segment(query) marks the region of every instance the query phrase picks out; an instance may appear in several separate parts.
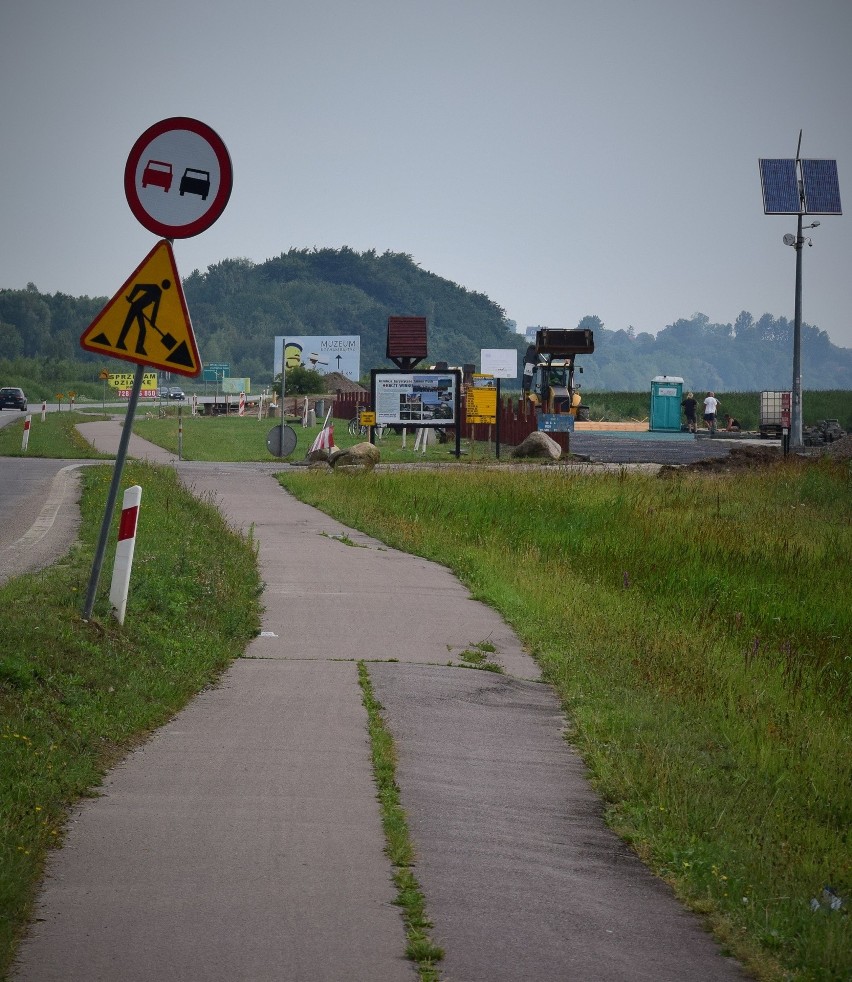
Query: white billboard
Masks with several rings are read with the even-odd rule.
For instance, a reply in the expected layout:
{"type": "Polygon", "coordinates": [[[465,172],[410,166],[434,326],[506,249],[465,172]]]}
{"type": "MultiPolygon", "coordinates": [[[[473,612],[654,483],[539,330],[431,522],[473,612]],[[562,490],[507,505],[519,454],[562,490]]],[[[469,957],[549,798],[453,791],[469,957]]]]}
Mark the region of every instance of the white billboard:
{"type": "Polygon", "coordinates": [[[483,374],[489,374],[502,379],[516,379],[518,375],[517,369],[518,353],[515,349],[481,349],[481,370],[483,374]]]}
{"type": "Polygon", "coordinates": [[[356,382],[360,380],[360,336],[277,336],[274,340],[274,352],[273,371],[275,377],[282,371],[282,363],[286,363],[287,367],[303,367],[314,370],[324,375],[335,371],[356,382]]]}

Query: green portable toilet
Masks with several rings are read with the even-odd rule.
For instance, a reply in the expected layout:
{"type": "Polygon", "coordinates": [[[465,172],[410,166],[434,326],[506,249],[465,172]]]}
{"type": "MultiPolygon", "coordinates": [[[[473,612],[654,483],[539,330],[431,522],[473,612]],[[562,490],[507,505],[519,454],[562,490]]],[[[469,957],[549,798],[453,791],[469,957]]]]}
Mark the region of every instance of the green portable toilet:
{"type": "Polygon", "coordinates": [[[683,379],[679,377],[662,375],[654,378],[651,384],[650,411],[649,416],[649,430],[657,431],[681,432],[681,404],[683,389],[683,379]]]}

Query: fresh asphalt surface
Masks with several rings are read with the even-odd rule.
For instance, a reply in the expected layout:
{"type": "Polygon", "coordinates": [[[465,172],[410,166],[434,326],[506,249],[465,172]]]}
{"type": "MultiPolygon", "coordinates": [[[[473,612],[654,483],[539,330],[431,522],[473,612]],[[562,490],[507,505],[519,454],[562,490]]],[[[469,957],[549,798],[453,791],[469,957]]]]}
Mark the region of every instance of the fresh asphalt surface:
{"type": "MultiPolygon", "coordinates": [[[[367,982],[415,979],[385,855],[355,660],[364,659],[398,752],[398,780],[416,852],[415,872],[424,890],[435,942],[446,950],[440,973],[447,982],[735,980],[746,976],[607,827],[578,757],[562,736],[566,722],[557,700],[512,631],[492,609],[476,602],[445,568],[396,551],[292,499],[271,476],[283,465],[188,464],[133,437],[129,453],[175,466],[185,485],[214,501],[235,528],[253,530],[266,591],[262,631],[216,686],[203,692],[106,777],[100,797],[83,802],[72,814],[64,844],[49,861],[33,924],[12,976],[17,982],[285,980],[367,982]],[[495,645],[504,676],[460,667],[461,652],[484,639],[495,645]]],[[[118,424],[94,423],[81,427],[87,439],[108,453],[118,448],[118,424]]]]}

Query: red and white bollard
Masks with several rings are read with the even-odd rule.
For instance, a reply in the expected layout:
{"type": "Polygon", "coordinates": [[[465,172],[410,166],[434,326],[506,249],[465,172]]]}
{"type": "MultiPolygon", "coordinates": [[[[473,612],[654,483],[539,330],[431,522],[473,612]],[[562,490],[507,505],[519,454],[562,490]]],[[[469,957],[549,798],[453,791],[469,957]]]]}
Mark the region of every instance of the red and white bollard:
{"type": "Polygon", "coordinates": [[[31,416],[27,415],[25,419],[22,442],[22,451],[27,451],[31,424],[31,416]]]}
{"type": "Polygon", "coordinates": [[[124,493],[113,571],[112,582],[109,597],[115,617],[121,625],[124,621],[134,552],[138,515],[142,492],[141,486],[136,485],[127,489],[124,493]]]}
{"type": "Polygon", "coordinates": [[[239,398],[239,402],[238,415],[241,417],[245,415],[246,396],[245,392],[241,392],[239,398]]]}

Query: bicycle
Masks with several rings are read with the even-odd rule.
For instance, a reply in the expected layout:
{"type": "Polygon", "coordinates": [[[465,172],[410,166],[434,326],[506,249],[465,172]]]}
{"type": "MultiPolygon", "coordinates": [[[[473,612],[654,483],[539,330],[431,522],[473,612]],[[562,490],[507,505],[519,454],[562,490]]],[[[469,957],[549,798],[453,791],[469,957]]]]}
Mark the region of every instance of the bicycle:
{"type": "Polygon", "coordinates": [[[360,415],[363,407],[357,406],[356,409],[356,415],[349,422],[348,427],[348,431],[351,436],[359,436],[364,437],[368,435],[368,428],[360,423],[360,415]]]}
{"type": "MultiPolygon", "coordinates": [[[[358,406],[356,409],[356,415],[349,421],[348,428],[349,434],[354,437],[361,437],[365,438],[369,436],[369,427],[361,424],[360,418],[363,407],[358,406]]],[[[378,424],[374,427],[378,440],[382,439],[387,428],[385,424],[378,424]]]]}

